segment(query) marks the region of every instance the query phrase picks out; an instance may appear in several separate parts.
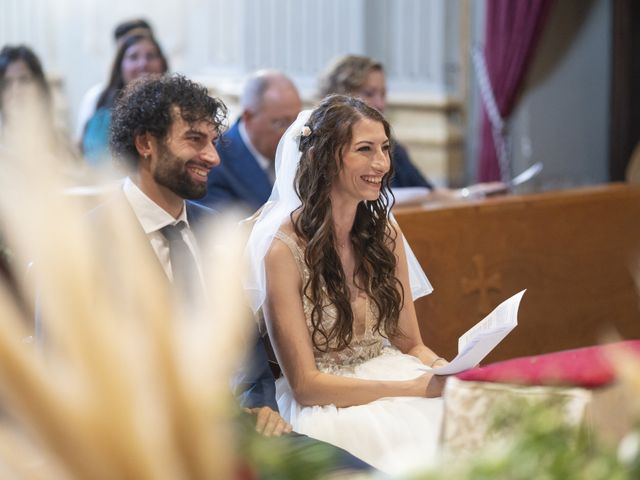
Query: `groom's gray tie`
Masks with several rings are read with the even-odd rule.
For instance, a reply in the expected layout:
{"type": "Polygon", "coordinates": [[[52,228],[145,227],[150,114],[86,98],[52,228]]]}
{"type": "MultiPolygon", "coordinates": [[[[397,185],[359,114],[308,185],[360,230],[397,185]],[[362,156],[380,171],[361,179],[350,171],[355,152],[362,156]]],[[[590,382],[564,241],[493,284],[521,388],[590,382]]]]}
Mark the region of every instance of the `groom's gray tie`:
{"type": "Polygon", "coordinates": [[[191,301],[198,301],[203,293],[199,272],[194,256],[182,236],[182,230],[188,228],[185,222],[181,221],[174,225],[168,225],[160,230],[169,243],[170,259],[174,286],[179,293],[183,295],[186,300],[191,301]]]}

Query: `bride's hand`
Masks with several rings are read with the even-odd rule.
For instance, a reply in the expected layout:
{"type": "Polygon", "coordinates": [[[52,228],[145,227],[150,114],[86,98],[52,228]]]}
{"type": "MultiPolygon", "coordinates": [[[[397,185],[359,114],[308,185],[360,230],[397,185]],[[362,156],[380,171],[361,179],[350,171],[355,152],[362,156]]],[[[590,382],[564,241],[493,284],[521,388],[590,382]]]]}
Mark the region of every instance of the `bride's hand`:
{"type": "Polygon", "coordinates": [[[432,368],[438,368],[443,367],[449,364],[449,363],[446,359],[441,357],[437,357],[429,366],[432,368]]]}
{"type": "Polygon", "coordinates": [[[423,397],[431,398],[440,397],[443,391],[447,376],[441,375],[436,375],[429,373],[425,373],[415,379],[418,390],[423,397]]]}

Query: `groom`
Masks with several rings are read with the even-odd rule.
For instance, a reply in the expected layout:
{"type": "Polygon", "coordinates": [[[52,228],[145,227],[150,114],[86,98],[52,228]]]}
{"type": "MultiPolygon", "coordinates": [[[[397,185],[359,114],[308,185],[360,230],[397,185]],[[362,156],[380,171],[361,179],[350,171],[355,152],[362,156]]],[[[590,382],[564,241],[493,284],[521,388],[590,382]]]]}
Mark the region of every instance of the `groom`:
{"type": "MultiPolygon", "coordinates": [[[[173,252],[173,240],[168,240],[163,232],[175,225],[181,225],[177,235],[185,256],[194,264],[193,275],[197,284],[203,276],[199,261],[197,227],[198,223],[215,215],[213,210],[198,205],[191,201],[203,197],[207,191],[207,174],[221,162],[214,144],[218,137],[226,114],[226,108],[220,100],[210,97],[206,88],[179,75],[160,77],[146,77],[129,84],[114,108],[110,143],[113,155],[130,164],[134,173],[124,184],[123,193],[155,252],[167,277],[177,283],[178,264],[172,266],[173,252]]],[[[292,450],[299,451],[316,448],[321,443],[306,437],[291,433],[291,427],[277,412],[274,379],[269,367],[263,343],[257,340],[250,354],[252,359],[243,370],[241,385],[245,390],[241,397],[241,403],[256,420],[256,430],[266,436],[278,436],[286,434],[292,438],[292,450]]],[[[336,464],[332,469],[369,469],[370,467],[346,452],[336,448],[336,464]]]]}

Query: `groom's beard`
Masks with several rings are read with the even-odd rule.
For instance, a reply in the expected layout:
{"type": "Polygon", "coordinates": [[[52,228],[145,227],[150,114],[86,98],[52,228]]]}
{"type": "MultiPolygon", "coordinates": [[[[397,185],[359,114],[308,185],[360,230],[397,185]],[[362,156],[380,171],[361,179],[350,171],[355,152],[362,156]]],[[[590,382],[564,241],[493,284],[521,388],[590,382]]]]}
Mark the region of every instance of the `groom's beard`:
{"type": "MultiPolygon", "coordinates": [[[[177,195],[186,200],[194,200],[202,198],[207,194],[207,182],[198,181],[193,179],[187,167],[191,163],[200,164],[199,160],[193,159],[184,160],[172,154],[170,150],[164,143],[159,146],[159,155],[157,167],[154,173],[154,180],[159,184],[167,188],[177,195]]],[[[206,167],[207,171],[210,168],[206,167]]]]}

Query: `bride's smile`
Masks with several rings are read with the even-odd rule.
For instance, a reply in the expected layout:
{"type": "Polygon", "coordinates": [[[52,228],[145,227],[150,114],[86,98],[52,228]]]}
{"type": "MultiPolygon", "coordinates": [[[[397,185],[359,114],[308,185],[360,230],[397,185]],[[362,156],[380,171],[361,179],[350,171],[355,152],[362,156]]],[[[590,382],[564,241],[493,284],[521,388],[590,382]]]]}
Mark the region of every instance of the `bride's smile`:
{"type": "Polygon", "coordinates": [[[379,196],[383,178],[389,171],[391,166],[389,141],[382,123],[368,118],[362,118],[352,126],[352,142],[344,149],[340,171],[332,187],[331,197],[333,201],[340,200],[349,200],[359,202],[365,200],[375,201],[379,196]]]}

